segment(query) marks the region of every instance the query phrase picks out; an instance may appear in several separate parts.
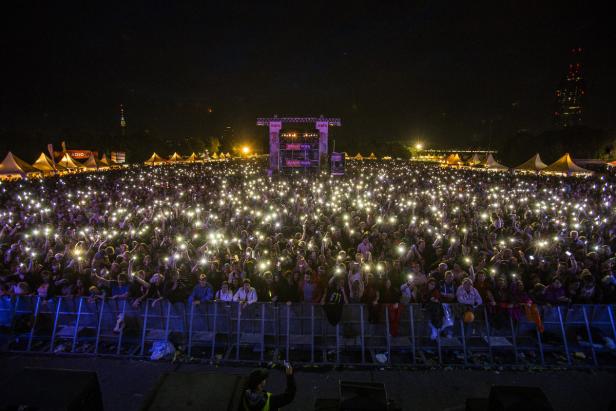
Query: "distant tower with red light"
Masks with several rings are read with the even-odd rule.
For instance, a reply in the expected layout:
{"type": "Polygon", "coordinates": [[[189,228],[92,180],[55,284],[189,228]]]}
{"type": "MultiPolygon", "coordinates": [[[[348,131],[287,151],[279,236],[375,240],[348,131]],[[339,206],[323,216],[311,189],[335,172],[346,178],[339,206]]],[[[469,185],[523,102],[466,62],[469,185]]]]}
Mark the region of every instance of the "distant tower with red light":
{"type": "Polygon", "coordinates": [[[125,116],[124,107],[122,103],[120,106],[120,122],[121,132],[123,137],[126,137],[126,132],[127,124],[125,116]]]}
{"type": "Polygon", "coordinates": [[[555,93],[556,101],[556,108],[554,114],[555,125],[564,128],[582,124],[583,102],[586,92],[585,86],[581,71],[582,69],[581,59],[582,55],[582,48],[572,48],[571,53],[572,62],[569,65],[566,77],[561,82],[555,93]]]}

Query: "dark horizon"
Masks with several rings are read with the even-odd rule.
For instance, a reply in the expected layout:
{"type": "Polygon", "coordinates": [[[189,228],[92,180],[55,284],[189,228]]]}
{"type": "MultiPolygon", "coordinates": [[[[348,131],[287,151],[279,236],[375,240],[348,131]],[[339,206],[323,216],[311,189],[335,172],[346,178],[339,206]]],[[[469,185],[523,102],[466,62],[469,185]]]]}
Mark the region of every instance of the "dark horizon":
{"type": "Polygon", "coordinates": [[[616,33],[609,24],[607,11],[589,7],[511,2],[499,7],[489,3],[455,4],[439,1],[411,6],[357,6],[353,10],[334,5],[287,8],[273,5],[180,5],[174,4],[82,6],[77,8],[55,4],[36,7],[13,5],[7,12],[2,43],[5,79],[0,106],[0,132],[7,137],[12,133],[29,136],[25,141],[3,141],[2,151],[28,152],[44,150],[47,142],[58,142],[70,134],[119,136],[119,104],[126,106],[129,135],[146,131],[174,142],[189,137],[206,138],[219,135],[227,125],[233,128],[237,139],[249,142],[264,139],[265,132],[254,125],[257,116],[321,115],[341,117],[344,125],[333,135],[342,145],[354,141],[423,141],[428,147],[485,145],[490,132],[492,145],[501,144],[505,138],[522,129],[535,133],[551,129],[555,89],[566,73],[572,47],[584,48],[583,74],[588,91],[584,109],[584,123],[592,128],[615,130],[613,96],[616,92],[616,80],[611,66],[616,33]]]}

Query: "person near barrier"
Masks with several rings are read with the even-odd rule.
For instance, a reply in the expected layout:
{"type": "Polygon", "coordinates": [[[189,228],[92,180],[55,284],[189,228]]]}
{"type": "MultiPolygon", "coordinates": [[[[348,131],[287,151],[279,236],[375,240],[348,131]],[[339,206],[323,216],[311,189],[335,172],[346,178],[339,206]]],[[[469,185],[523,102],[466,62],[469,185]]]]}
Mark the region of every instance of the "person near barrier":
{"type": "Polygon", "coordinates": [[[473,287],[471,279],[467,277],[463,280],[461,285],[458,288],[456,292],[456,298],[459,303],[475,307],[482,304],[482,299],[477,289],[473,287]]]}
{"type": "Polygon", "coordinates": [[[444,313],[443,306],[441,303],[441,297],[439,288],[437,286],[437,280],[433,277],[429,277],[426,287],[421,295],[419,300],[424,306],[428,315],[431,332],[431,339],[435,340],[438,336],[439,331],[443,325],[443,317],[444,313]]]}
{"type": "Polygon", "coordinates": [[[257,294],[255,288],[252,287],[249,279],[244,279],[242,287],[238,289],[233,298],[234,302],[239,302],[244,308],[247,305],[257,302],[257,294]]]}
{"type": "Polygon", "coordinates": [[[233,301],[233,293],[229,286],[229,284],[227,281],[223,281],[221,287],[221,289],[216,292],[215,296],[215,300],[218,301],[229,302],[233,301]]]}
{"type": "Polygon", "coordinates": [[[393,287],[390,279],[388,278],[384,280],[383,286],[379,294],[379,302],[385,306],[388,312],[390,334],[395,337],[398,335],[399,329],[399,322],[401,313],[400,296],[401,295],[397,288],[393,287]]]}
{"type": "Polygon", "coordinates": [[[293,368],[287,364],[285,368],[286,380],[286,388],[284,392],[280,394],[273,394],[265,390],[266,385],[269,374],[268,370],[261,368],[253,370],[249,375],[246,382],[241,404],[239,409],[242,411],[275,411],[291,403],[295,397],[296,391],[296,384],[293,372],[293,368]]]}
{"type": "Polygon", "coordinates": [[[346,282],[342,276],[333,277],[330,283],[327,291],[323,296],[321,302],[328,321],[332,326],[336,326],[340,321],[342,317],[343,304],[348,304],[348,300],[344,286],[346,282]]]}
{"type": "Polygon", "coordinates": [[[194,304],[199,304],[202,302],[209,302],[214,298],[214,294],[213,289],[211,285],[207,280],[206,274],[200,274],[198,284],[194,287],[192,292],[189,298],[189,303],[194,304]]]}

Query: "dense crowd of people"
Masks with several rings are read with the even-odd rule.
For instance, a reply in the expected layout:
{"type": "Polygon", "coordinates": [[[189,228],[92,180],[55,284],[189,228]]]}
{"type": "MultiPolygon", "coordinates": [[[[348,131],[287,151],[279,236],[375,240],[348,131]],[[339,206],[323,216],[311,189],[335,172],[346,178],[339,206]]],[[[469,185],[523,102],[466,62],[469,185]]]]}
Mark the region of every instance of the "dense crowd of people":
{"type": "Polygon", "coordinates": [[[470,306],[485,305],[493,312],[504,311],[514,315],[526,304],[603,304],[616,302],[615,256],[616,216],[614,181],[609,177],[571,178],[513,174],[448,168],[397,161],[350,162],[344,177],[295,175],[267,177],[262,161],[248,160],[154,167],[134,166],[121,170],[0,184],[0,250],[2,257],[0,276],[0,297],[35,295],[45,301],[60,296],[80,296],[95,299],[126,299],[134,306],[157,304],[164,299],[200,304],[210,301],[235,301],[245,306],[256,302],[333,304],[364,303],[373,321],[384,305],[396,317],[399,304],[420,303],[437,311],[432,320],[438,329],[441,304],[457,302],[470,306]]]}

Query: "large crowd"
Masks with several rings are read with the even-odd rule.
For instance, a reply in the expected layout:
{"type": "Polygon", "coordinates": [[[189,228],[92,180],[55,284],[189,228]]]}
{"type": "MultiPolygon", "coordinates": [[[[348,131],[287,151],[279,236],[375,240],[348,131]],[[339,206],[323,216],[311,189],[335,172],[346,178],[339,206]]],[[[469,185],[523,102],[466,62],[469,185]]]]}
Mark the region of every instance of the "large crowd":
{"type": "Polygon", "coordinates": [[[145,304],[157,305],[163,299],[199,304],[214,300],[239,302],[243,306],[257,302],[334,304],[365,303],[373,321],[382,306],[390,307],[392,316],[403,304],[420,303],[437,311],[432,322],[440,322],[439,305],[455,302],[513,314],[531,304],[603,304],[616,302],[616,279],[614,275],[616,227],[615,183],[610,177],[565,178],[455,169],[397,161],[349,162],[345,176],[315,175],[267,176],[264,163],[252,160],[152,167],[134,166],[121,170],[0,184],[0,297],[36,295],[44,301],[60,296],[79,296],[94,299],[125,299],[135,307],[145,304]]]}

